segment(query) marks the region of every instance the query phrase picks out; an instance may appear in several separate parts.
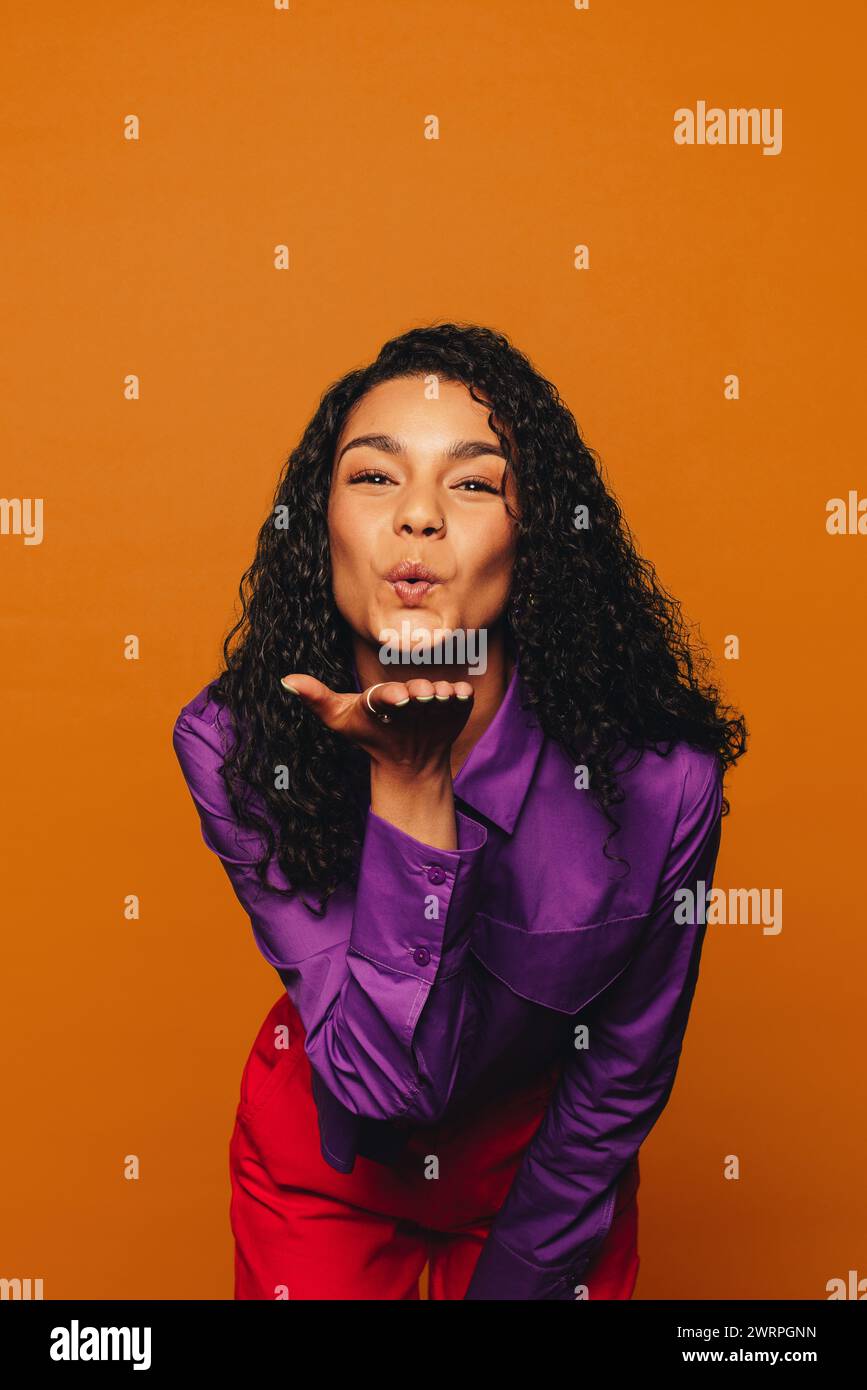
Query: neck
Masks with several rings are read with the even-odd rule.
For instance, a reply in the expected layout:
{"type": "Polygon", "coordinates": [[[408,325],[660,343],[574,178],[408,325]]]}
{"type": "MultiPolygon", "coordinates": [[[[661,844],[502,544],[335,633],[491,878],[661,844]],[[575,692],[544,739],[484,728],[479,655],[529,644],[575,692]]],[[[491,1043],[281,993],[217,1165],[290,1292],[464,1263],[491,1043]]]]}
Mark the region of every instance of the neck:
{"type": "Polygon", "coordinates": [[[514,657],[504,641],[502,627],[488,630],[486,668],[483,674],[470,674],[467,665],[418,665],[411,663],[392,663],[385,665],[379,660],[378,647],[373,647],[356,636],[353,637],[354,658],[362,690],[380,682],[395,681],[406,682],[417,679],[456,681],[468,681],[474,689],[473,707],[467,722],[451,749],[451,772],[454,779],[478,740],[492,721],[503,700],[514,670],[514,657]]]}

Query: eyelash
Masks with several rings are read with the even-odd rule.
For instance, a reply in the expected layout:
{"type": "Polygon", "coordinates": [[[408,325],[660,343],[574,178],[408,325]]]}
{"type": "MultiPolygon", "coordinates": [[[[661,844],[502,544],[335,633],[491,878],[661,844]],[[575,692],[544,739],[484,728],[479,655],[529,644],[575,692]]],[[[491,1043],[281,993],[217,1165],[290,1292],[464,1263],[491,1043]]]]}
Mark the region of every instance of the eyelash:
{"type": "MultiPolygon", "coordinates": [[[[348,480],[350,484],[378,477],[389,477],[380,470],[367,469],[351,476],[348,480]]],[[[499,495],[499,489],[493,485],[486,479],[478,477],[473,477],[462,480],[461,486],[466,483],[476,483],[485,491],[494,495],[499,495]]]]}

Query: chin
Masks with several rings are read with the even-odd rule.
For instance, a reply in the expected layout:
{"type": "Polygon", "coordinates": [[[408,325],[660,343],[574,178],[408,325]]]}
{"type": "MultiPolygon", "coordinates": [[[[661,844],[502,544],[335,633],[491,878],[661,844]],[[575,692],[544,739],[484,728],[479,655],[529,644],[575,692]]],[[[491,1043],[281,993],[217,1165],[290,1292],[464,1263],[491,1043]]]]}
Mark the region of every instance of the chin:
{"type": "MultiPolygon", "coordinates": [[[[410,650],[428,639],[432,649],[438,647],[435,633],[454,630],[455,624],[448,622],[439,614],[417,608],[410,608],[399,605],[385,613],[376,637],[379,646],[389,644],[393,649],[410,650]]],[[[420,675],[426,663],[420,662],[420,675]]]]}
{"type": "Polygon", "coordinates": [[[383,616],[381,626],[400,630],[402,623],[409,623],[411,631],[417,630],[430,632],[438,628],[442,629],[451,625],[441,614],[423,606],[412,606],[404,605],[398,602],[393,608],[389,608],[383,616]]]}

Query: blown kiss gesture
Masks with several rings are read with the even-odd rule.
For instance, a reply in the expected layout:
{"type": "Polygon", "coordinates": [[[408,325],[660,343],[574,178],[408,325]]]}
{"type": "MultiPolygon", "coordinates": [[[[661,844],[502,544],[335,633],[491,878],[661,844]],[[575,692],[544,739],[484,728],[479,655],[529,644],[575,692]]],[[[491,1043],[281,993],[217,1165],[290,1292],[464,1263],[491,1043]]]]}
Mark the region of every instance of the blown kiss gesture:
{"type": "Polygon", "coordinates": [[[298,696],[324,725],[370,754],[372,786],[377,775],[403,782],[413,782],[421,793],[421,784],[451,777],[450,760],[451,747],[466,724],[473,706],[474,687],[467,679],[454,682],[417,678],[404,682],[395,680],[378,683],[359,693],[336,692],[312,676],[294,673],[281,678],[283,687],[298,696]]]}

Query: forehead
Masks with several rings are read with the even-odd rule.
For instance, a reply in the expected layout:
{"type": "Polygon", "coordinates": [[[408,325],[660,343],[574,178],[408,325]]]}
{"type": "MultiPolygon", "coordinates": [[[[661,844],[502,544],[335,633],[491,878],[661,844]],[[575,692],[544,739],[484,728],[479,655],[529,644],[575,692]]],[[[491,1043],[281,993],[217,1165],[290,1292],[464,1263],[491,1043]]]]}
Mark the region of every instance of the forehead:
{"type": "Polygon", "coordinates": [[[474,399],[465,384],[427,375],[396,378],[373,386],[355,405],[344,423],[337,441],[337,451],[350,438],[363,433],[387,433],[404,440],[410,449],[416,446],[436,447],[438,441],[448,443],[458,438],[485,440],[498,445],[497,436],[488,423],[491,405],[474,399]]]}

